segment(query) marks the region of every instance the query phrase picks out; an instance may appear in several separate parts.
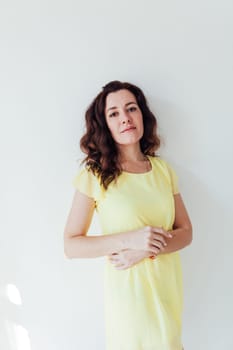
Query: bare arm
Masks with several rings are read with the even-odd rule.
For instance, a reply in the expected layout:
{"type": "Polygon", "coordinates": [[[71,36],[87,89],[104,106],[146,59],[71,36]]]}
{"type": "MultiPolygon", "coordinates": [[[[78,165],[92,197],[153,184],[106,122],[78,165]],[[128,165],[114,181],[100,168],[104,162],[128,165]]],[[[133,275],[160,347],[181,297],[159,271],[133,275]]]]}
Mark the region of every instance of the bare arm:
{"type": "Polygon", "coordinates": [[[93,216],[95,206],[94,199],[87,196],[76,190],[74,195],[72,205],[67,220],[64,231],[64,250],[66,258],[94,258],[111,254],[118,250],[128,248],[124,233],[110,235],[90,236],[86,236],[88,230],[93,216]]]}
{"type": "Polygon", "coordinates": [[[147,226],[137,230],[97,236],[86,236],[93,216],[95,204],[93,199],[76,190],[64,230],[64,253],[67,258],[94,258],[96,257],[110,255],[118,251],[129,249],[149,251],[153,254],[157,252],[161,244],[165,244],[165,237],[169,237],[169,234],[161,229],[147,226]]]}
{"type": "Polygon", "coordinates": [[[174,237],[170,240],[168,244],[160,254],[164,254],[173,252],[181,249],[188,245],[192,242],[192,225],[186,209],[180,193],[174,195],[175,207],[175,218],[173,226],[173,230],[169,231],[173,236],[174,237]]]}

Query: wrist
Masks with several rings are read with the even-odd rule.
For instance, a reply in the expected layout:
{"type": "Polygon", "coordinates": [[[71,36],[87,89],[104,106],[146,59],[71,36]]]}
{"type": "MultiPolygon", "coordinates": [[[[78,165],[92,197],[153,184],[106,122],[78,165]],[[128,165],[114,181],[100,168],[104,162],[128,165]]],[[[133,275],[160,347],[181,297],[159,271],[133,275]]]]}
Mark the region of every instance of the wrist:
{"type": "Polygon", "coordinates": [[[134,249],[134,247],[132,245],[132,238],[131,240],[132,235],[132,231],[126,231],[128,232],[123,232],[119,234],[119,250],[134,249]]]}

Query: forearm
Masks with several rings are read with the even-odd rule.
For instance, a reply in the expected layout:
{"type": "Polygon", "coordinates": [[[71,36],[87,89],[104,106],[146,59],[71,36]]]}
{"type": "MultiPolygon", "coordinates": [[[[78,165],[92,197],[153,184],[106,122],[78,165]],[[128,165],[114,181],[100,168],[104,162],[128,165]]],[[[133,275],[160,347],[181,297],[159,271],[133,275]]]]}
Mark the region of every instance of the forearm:
{"type": "Polygon", "coordinates": [[[124,233],[111,234],[107,235],[95,236],[77,236],[64,239],[64,250],[66,257],[71,259],[76,258],[94,258],[102,256],[110,255],[116,251],[120,251],[124,249],[129,249],[129,241],[127,237],[128,232],[122,232],[124,233]]]}
{"type": "Polygon", "coordinates": [[[173,235],[173,238],[169,239],[166,240],[167,244],[168,245],[164,247],[164,250],[159,254],[165,254],[174,252],[179,250],[185,247],[191,243],[192,241],[192,229],[191,227],[189,228],[179,228],[172,230],[168,231],[173,235]]]}

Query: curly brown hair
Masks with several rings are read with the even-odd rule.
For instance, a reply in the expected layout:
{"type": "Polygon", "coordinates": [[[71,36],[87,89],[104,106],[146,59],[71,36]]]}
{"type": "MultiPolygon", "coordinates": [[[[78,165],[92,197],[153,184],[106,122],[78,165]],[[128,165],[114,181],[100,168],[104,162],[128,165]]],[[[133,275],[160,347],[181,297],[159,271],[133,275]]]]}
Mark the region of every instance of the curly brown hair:
{"type": "Polygon", "coordinates": [[[116,80],[108,83],[102,87],[102,91],[97,95],[87,109],[85,114],[86,130],[80,141],[80,149],[87,155],[82,162],[86,164],[86,168],[91,171],[100,178],[100,182],[106,190],[108,185],[120,175],[122,171],[118,162],[118,151],[114,140],[107,125],[105,116],[106,98],[109,93],[124,89],[129,90],[135,97],[143,116],[144,133],[140,141],[141,152],[146,155],[156,156],[155,151],[160,147],[160,139],[157,134],[157,122],[156,118],[149,108],[144,94],[140,88],[130,83],[116,80]]]}

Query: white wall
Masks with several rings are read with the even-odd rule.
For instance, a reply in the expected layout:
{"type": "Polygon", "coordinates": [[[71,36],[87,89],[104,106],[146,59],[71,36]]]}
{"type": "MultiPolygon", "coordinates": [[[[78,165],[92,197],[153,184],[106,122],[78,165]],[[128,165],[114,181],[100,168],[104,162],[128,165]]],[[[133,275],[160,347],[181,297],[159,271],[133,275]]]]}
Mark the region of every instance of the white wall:
{"type": "MultiPolygon", "coordinates": [[[[84,111],[93,98],[108,81],[117,79],[137,84],[143,89],[153,110],[157,116],[164,143],[160,154],[170,161],[178,173],[181,191],[193,223],[194,237],[193,244],[182,251],[185,294],[184,328],[183,335],[185,350],[229,350],[233,348],[232,323],[233,304],[232,259],[232,196],[233,158],[232,123],[233,51],[232,41],[233,21],[232,15],[233,5],[230,0],[162,1],[74,1],[70,0],[2,1],[0,6],[1,68],[1,190],[0,296],[0,349],[5,350],[104,350],[103,291],[103,259],[66,260],[63,251],[63,231],[74,191],[71,182],[77,170],[77,159],[82,156],[79,150],[79,139],[83,132],[84,111]]],[[[98,223],[94,222],[90,232],[98,232],[98,223]]]]}

